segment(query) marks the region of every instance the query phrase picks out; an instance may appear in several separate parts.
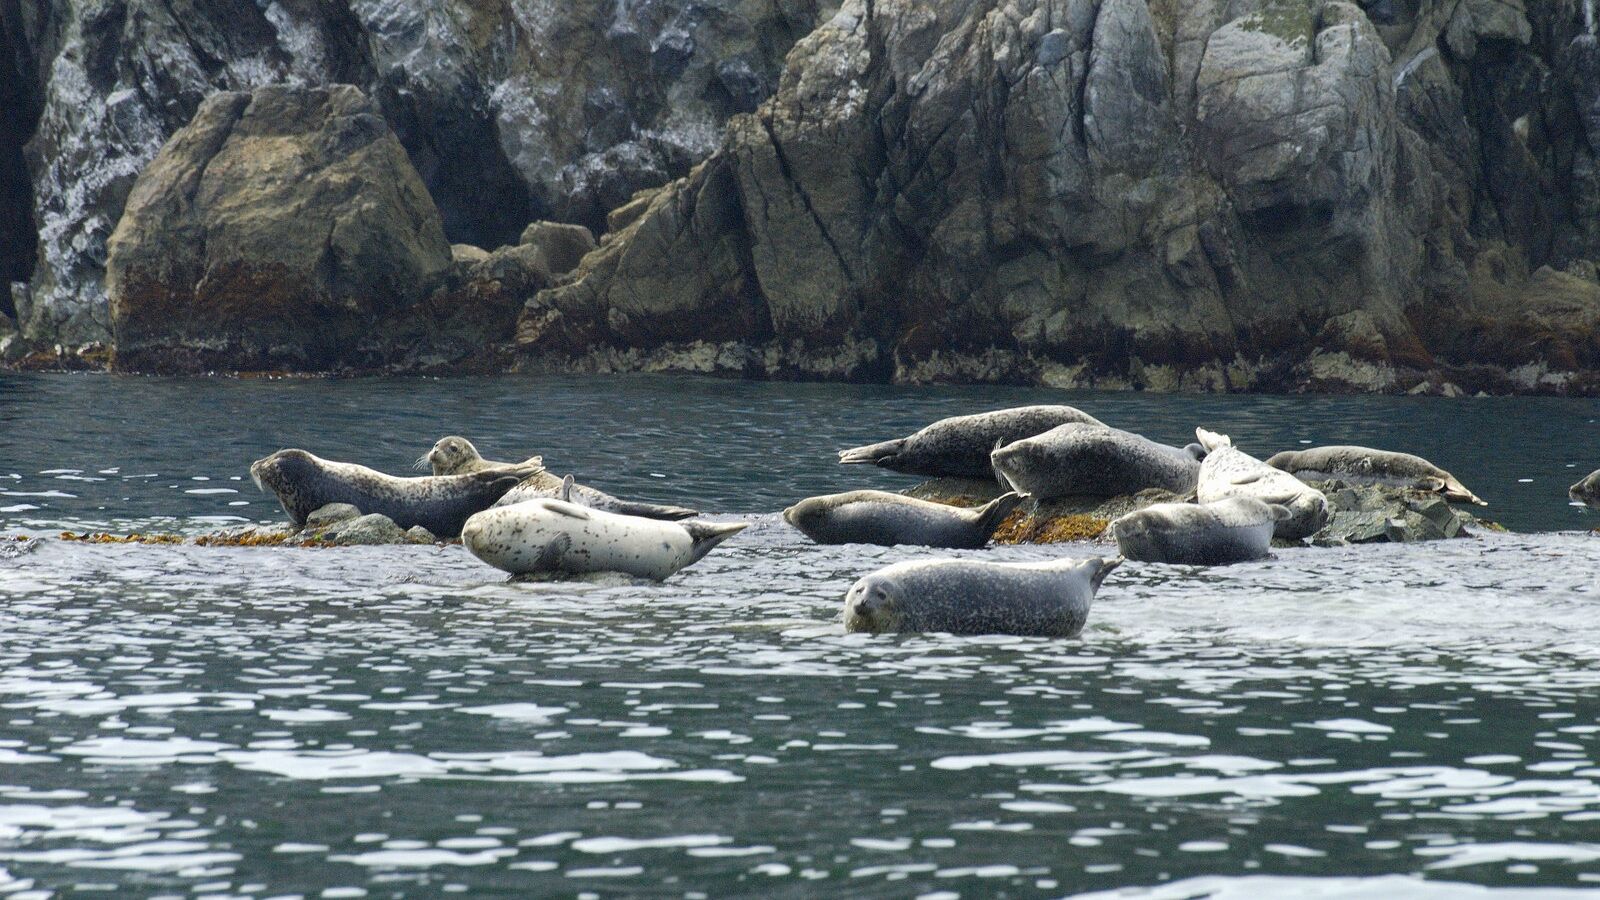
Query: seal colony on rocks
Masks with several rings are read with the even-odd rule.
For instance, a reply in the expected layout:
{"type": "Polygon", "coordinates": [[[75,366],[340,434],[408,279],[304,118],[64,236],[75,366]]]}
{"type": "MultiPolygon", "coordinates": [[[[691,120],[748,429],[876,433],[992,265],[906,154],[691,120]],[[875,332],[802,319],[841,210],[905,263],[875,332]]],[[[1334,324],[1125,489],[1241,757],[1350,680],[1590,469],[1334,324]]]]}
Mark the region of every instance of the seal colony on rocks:
{"type": "Polygon", "coordinates": [[[987,478],[991,474],[990,453],[994,449],[1068,423],[1103,425],[1099,420],[1069,405],[1036,405],[942,419],[906,437],[841,451],[838,458],[841,464],[871,464],[902,473],[934,477],[958,477],[987,478]]]}
{"type": "Polygon", "coordinates": [[[1326,497],[1294,476],[1275,468],[1235,448],[1228,436],[1197,427],[1196,436],[1207,453],[1201,465],[1196,497],[1202,504],[1233,497],[1250,497],[1289,508],[1290,516],[1277,522],[1274,536],[1286,540],[1300,540],[1309,537],[1327,524],[1331,513],[1326,497]]]}
{"type": "Polygon", "coordinates": [[[819,544],[863,543],[890,546],[904,544],[956,549],[979,549],[987,544],[995,530],[1025,498],[1014,492],[1007,493],[980,507],[967,509],[877,490],[863,490],[808,498],[784,510],[784,520],[819,544]]]}
{"type": "Polygon", "coordinates": [[[872,573],[855,582],[845,597],[844,622],[846,631],[878,633],[899,632],[946,632],[959,635],[998,634],[1050,637],[1071,637],[1081,633],[1096,592],[1107,575],[1122,562],[1121,557],[1030,563],[999,563],[969,560],[923,560],[898,563],[872,573]]]}
{"type": "Polygon", "coordinates": [[[1292,515],[1287,508],[1248,497],[1231,497],[1208,503],[1158,503],[1120,517],[1111,523],[1110,529],[1123,556],[1132,561],[1206,566],[1230,564],[1267,558],[1276,523],[1292,515]]]}
{"type": "Polygon", "coordinates": [[[1182,494],[1194,489],[1201,465],[1194,451],[1160,444],[1137,434],[1099,424],[1071,423],[993,450],[991,455],[992,469],[1002,484],[1042,500],[1071,496],[1109,497],[1135,494],[1147,488],[1158,488],[1182,494]]]}
{"type": "Polygon", "coordinates": [[[403,530],[419,525],[438,537],[456,537],[469,516],[489,507],[523,479],[541,470],[538,465],[520,465],[489,469],[465,475],[399,478],[359,465],[325,460],[301,449],[283,449],[251,464],[250,473],[258,488],[272,492],[297,528],[304,526],[310,513],[331,503],[347,503],[367,514],[385,515],[403,530]]]}
{"type": "Polygon", "coordinates": [[[1488,505],[1449,472],[1418,456],[1410,454],[1350,445],[1333,445],[1302,450],[1281,452],[1267,459],[1265,464],[1295,475],[1305,481],[1340,481],[1403,487],[1442,494],[1447,500],[1488,505]]]}

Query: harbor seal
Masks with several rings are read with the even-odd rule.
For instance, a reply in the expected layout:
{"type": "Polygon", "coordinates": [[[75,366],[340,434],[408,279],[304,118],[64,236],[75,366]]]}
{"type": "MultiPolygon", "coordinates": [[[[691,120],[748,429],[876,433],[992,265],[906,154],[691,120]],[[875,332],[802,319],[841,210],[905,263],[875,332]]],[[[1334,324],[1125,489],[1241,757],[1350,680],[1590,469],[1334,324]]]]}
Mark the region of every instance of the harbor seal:
{"type": "Polygon", "coordinates": [[[1317,532],[1329,521],[1331,511],[1325,495],[1286,472],[1274,468],[1234,447],[1228,436],[1197,427],[1196,435],[1206,454],[1201,466],[1196,496],[1201,504],[1238,496],[1252,497],[1266,503],[1284,506],[1291,512],[1288,518],[1277,521],[1274,536],[1289,540],[1301,540],[1317,532]]]}
{"type": "Polygon", "coordinates": [[[1106,426],[1072,423],[995,449],[991,456],[993,472],[1005,487],[1045,500],[1068,496],[1108,497],[1130,495],[1148,488],[1160,488],[1179,494],[1194,490],[1201,466],[1195,452],[1158,443],[1134,433],[1106,426]]]}
{"type": "Polygon", "coordinates": [[[728,538],[747,527],[747,523],[669,522],[612,513],[557,499],[543,498],[493,508],[473,515],[462,528],[462,542],[476,558],[513,575],[536,573],[581,574],[600,572],[616,572],[661,581],[698,560],[728,538]]]}
{"type": "Polygon", "coordinates": [[[384,514],[403,530],[419,525],[438,537],[456,537],[469,516],[489,507],[522,480],[540,470],[536,465],[509,466],[464,475],[399,478],[359,465],[325,460],[301,449],[283,449],[251,464],[250,475],[258,487],[275,495],[296,528],[305,526],[307,515],[329,503],[349,503],[365,514],[384,514]]]}
{"type": "MultiPolygon", "coordinates": [[[[699,515],[697,509],[624,500],[585,485],[573,485],[569,497],[561,497],[562,480],[542,469],[511,490],[495,505],[504,506],[535,499],[548,498],[567,499],[580,505],[625,515],[667,520],[679,520],[699,515]]],[[[484,460],[469,440],[459,436],[447,436],[439,440],[430,451],[418,460],[419,465],[430,464],[435,475],[459,474],[514,464],[484,460]]],[[[542,464],[542,457],[535,456],[518,465],[542,464]]]]}
{"type": "Polygon", "coordinates": [[[1250,497],[1232,497],[1204,504],[1160,503],[1123,515],[1110,523],[1110,530],[1122,555],[1128,559],[1146,562],[1206,566],[1223,565],[1267,558],[1276,523],[1292,515],[1286,507],[1266,503],[1250,497]]]}
{"type": "Polygon", "coordinates": [[[948,548],[978,549],[986,545],[996,528],[1026,498],[1014,492],[1008,493],[983,506],[967,509],[877,490],[863,490],[808,498],[784,510],[784,520],[819,544],[863,543],[889,546],[903,544],[948,548]]]}
{"type": "Polygon", "coordinates": [[[841,451],[838,455],[840,464],[872,464],[902,473],[932,477],[961,477],[983,479],[991,478],[990,453],[995,447],[1038,434],[1067,423],[1102,425],[1097,419],[1071,406],[1059,405],[1035,405],[942,419],[906,437],[841,451]]]}
{"type": "Polygon", "coordinates": [[[1573,500],[1594,508],[1600,508],[1600,470],[1596,470],[1569,488],[1569,497],[1573,500]]]}
{"type": "Polygon", "coordinates": [[[883,568],[856,581],[845,597],[844,628],[851,632],[947,632],[960,635],[989,634],[1059,637],[1076,636],[1084,626],[1091,603],[1105,576],[1121,563],[1121,557],[1030,563],[1001,563],[967,560],[928,560],[903,562],[883,568]]]}
{"type": "Polygon", "coordinates": [[[1280,452],[1266,460],[1267,465],[1288,472],[1306,481],[1342,480],[1358,483],[1403,487],[1441,494],[1446,500],[1488,505],[1447,471],[1420,457],[1410,454],[1349,445],[1333,445],[1304,450],[1280,452]]]}

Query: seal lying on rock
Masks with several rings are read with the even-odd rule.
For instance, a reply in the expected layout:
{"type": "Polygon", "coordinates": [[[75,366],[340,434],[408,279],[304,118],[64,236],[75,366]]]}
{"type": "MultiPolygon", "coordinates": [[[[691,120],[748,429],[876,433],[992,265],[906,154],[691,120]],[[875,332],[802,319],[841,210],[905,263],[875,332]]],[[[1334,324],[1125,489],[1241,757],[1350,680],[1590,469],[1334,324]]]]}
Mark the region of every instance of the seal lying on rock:
{"type": "Polygon", "coordinates": [[[1196,451],[1160,444],[1133,433],[1102,425],[1066,424],[1034,437],[1022,439],[994,450],[991,455],[993,471],[1004,485],[1042,500],[1071,496],[1111,497],[1134,494],[1148,488],[1159,488],[1181,494],[1194,489],[1201,468],[1196,451]]]}
{"type": "MultiPolygon", "coordinates": [[[[587,507],[628,515],[667,520],[677,520],[693,517],[699,514],[697,510],[681,507],[623,500],[588,486],[574,485],[569,497],[561,497],[562,480],[542,469],[501,498],[497,505],[503,506],[535,499],[552,498],[566,499],[587,507]]],[[[483,459],[470,441],[460,435],[442,438],[417,462],[430,464],[435,475],[457,474],[513,465],[483,459]]],[[[533,456],[523,464],[542,464],[542,456],[533,456]]]]}
{"type": "Polygon", "coordinates": [[[845,596],[844,629],[853,632],[947,632],[955,634],[1005,634],[1029,636],[1072,637],[1081,631],[1096,592],[1106,575],[1121,563],[1121,557],[1034,563],[1000,563],[964,560],[928,560],[903,562],[883,568],[858,580],[845,596]]]}
{"type": "Polygon", "coordinates": [[[384,514],[403,530],[419,524],[437,537],[458,536],[464,522],[472,514],[486,509],[523,479],[542,470],[537,465],[522,465],[491,469],[465,475],[398,478],[360,465],[324,460],[302,449],[283,449],[252,463],[249,473],[259,488],[273,492],[297,529],[305,525],[308,514],[330,503],[348,503],[367,514],[384,514]]]}
{"type": "Polygon", "coordinates": [[[1197,496],[1200,503],[1209,503],[1231,497],[1251,497],[1266,503],[1288,507],[1290,516],[1277,522],[1274,536],[1289,540],[1300,540],[1310,536],[1327,524],[1332,512],[1325,496],[1289,473],[1274,468],[1234,447],[1228,436],[1197,428],[1196,435],[1207,454],[1200,466],[1197,496]]]}
{"type": "Polygon", "coordinates": [[[1583,503],[1591,507],[1600,508],[1600,470],[1596,470],[1569,488],[1569,496],[1572,500],[1583,503]]]}
{"type": "Polygon", "coordinates": [[[1039,434],[1066,423],[1104,424],[1070,405],[1040,405],[1013,408],[939,420],[907,437],[840,451],[840,464],[872,464],[898,472],[935,477],[989,478],[991,473],[990,454],[994,447],[1039,434]]]}
{"type": "Polygon", "coordinates": [[[1441,494],[1448,500],[1488,505],[1449,472],[1416,455],[1356,446],[1334,445],[1296,451],[1282,451],[1266,460],[1267,465],[1291,473],[1305,481],[1328,481],[1339,480],[1362,484],[1377,484],[1409,488],[1441,494]]]}
{"type": "Polygon", "coordinates": [[[784,510],[783,519],[819,544],[865,543],[889,546],[903,544],[948,548],[978,549],[986,545],[996,528],[1025,498],[1015,492],[1007,493],[983,506],[969,509],[922,500],[899,494],[873,490],[863,490],[808,498],[784,510]]]}
{"type": "Polygon", "coordinates": [[[513,575],[536,573],[580,574],[598,572],[617,572],[661,581],[700,559],[725,540],[747,527],[747,523],[669,522],[611,513],[548,497],[486,510],[470,517],[461,532],[463,544],[476,558],[513,575]]]}
{"type": "Polygon", "coordinates": [[[1133,560],[1158,563],[1212,566],[1267,558],[1276,523],[1291,516],[1287,508],[1247,497],[1233,497],[1205,504],[1158,503],[1122,516],[1112,522],[1110,529],[1123,556],[1133,560]]]}

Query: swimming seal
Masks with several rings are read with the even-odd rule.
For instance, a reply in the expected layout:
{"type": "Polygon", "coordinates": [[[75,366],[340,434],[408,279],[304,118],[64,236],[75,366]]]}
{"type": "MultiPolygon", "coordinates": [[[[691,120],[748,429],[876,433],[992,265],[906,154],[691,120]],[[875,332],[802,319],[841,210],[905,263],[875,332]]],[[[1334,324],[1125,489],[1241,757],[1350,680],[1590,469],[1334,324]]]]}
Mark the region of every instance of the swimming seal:
{"type": "MultiPolygon", "coordinates": [[[[431,450],[418,460],[418,466],[430,465],[435,475],[456,474],[512,465],[483,459],[473,444],[462,436],[447,436],[436,442],[431,450]]],[[[668,520],[679,520],[699,515],[697,509],[624,500],[583,485],[574,485],[569,500],[578,504],[621,514],[668,520]]],[[[506,505],[541,498],[561,498],[562,481],[547,471],[541,471],[527,478],[496,505],[506,505]]],[[[542,464],[542,456],[533,456],[522,464],[542,464]]]]}
{"type": "Polygon", "coordinates": [[[438,537],[456,537],[469,516],[488,507],[522,480],[540,470],[537,465],[519,465],[454,476],[399,478],[359,465],[325,460],[301,449],[283,449],[251,464],[250,475],[260,489],[274,493],[295,527],[303,527],[310,512],[330,503],[350,503],[366,514],[383,514],[404,530],[419,525],[438,537]]]}
{"type": "Polygon", "coordinates": [[[1288,507],[1290,517],[1277,521],[1274,536],[1289,540],[1300,540],[1310,536],[1326,525],[1332,514],[1325,495],[1286,472],[1274,468],[1234,447],[1228,436],[1197,427],[1196,436],[1207,454],[1201,464],[1197,492],[1199,502],[1208,503],[1236,496],[1252,497],[1263,502],[1288,507]]]}
{"type": "Polygon", "coordinates": [[[1043,500],[1069,496],[1109,497],[1130,495],[1148,488],[1159,488],[1180,494],[1194,489],[1201,465],[1193,451],[1157,443],[1137,434],[1103,425],[1065,424],[1042,434],[1019,440],[994,450],[991,456],[993,471],[1003,485],[1043,500]]]}
{"type": "Polygon", "coordinates": [[[996,528],[1025,498],[1014,492],[1008,493],[981,507],[967,509],[882,491],[863,490],[808,498],[784,510],[784,520],[819,544],[863,543],[889,546],[903,544],[948,548],[978,549],[986,545],[996,528]]]}
{"type": "Polygon", "coordinates": [[[1468,489],[1452,474],[1423,458],[1410,454],[1349,445],[1333,445],[1304,450],[1280,452],[1266,460],[1267,465],[1291,473],[1304,480],[1313,481],[1339,480],[1404,487],[1442,494],[1446,500],[1484,505],[1488,504],[1468,489]]]}
{"type": "Polygon", "coordinates": [[[910,561],[891,565],[859,579],[845,597],[844,626],[849,632],[947,632],[960,635],[993,634],[1057,637],[1072,637],[1082,630],[1096,592],[1107,574],[1121,564],[1121,557],[1030,563],[1001,563],[967,560],[910,561]]]}
{"type": "Polygon", "coordinates": [[[872,464],[898,472],[931,477],[960,477],[984,479],[991,477],[990,452],[997,446],[1042,433],[1066,423],[1104,424],[1070,405],[1035,405],[942,419],[906,437],[841,451],[838,458],[841,464],[872,464]]]}
{"type": "Polygon", "coordinates": [[[1600,470],[1596,470],[1569,488],[1569,496],[1572,500],[1583,503],[1590,507],[1600,508],[1600,470]]]}
{"type": "Polygon", "coordinates": [[[1287,508],[1248,497],[1232,497],[1204,504],[1160,503],[1129,513],[1112,521],[1109,527],[1122,555],[1128,559],[1145,562],[1205,566],[1223,565],[1267,558],[1276,523],[1291,516],[1287,508]]]}
{"type": "Polygon", "coordinates": [[[557,499],[543,498],[490,509],[472,516],[462,529],[462,542],[476,558],[513,575],[535,573],[582,574],[598,572],[616,572],[661,581],[700,559],[725,540],[747,527],[747,523],[669,522],[612,513],[557,499]]]}

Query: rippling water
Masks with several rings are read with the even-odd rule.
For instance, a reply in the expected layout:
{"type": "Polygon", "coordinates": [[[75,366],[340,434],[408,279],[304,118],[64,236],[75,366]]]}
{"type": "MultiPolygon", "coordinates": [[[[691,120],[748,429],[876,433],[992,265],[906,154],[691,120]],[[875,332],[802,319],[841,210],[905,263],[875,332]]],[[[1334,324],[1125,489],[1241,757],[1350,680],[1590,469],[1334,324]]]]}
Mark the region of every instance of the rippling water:
{"type": "MultiPolygon", "coordinates": [[[[775,385],[684,379],[286,382],[0,376],[0,534],[48,534],[60,528],[200,532],[224,522],[282,517],[242,476],[248,461],[287,444],[400,472],[440,434],[465,433],[493,456],[542,452],[551,466],[618,493],[744,515],[757,524],[663,586],[613,581],[512,585],[457,547],[312,550],[77,544],[45,539],[0,554],[0,896],[79,893],[385,896],[447,893],[805,896],[1054,896],[1121,890],[1136,896],[1436,896],[1600,887],[1600,538],[1580,530],[1600,522],[1565,503],[1564,486],[1594,466],[1600,404],[1561,401],[1065,395],[1105,419],[1171,441],[1202,422],[1261,454],[1303,441],[1376,443],[1420,452],[1457,473],[1513,528],[1548,531],[1425,545],[1282,551],[1271,561],[1208,571],[1130,564],[1108,579],[1081,640],[845,636],[836,622],[844,589],[863,572],[926,550],[810,546],[774,514],[799,495],[858,486],[898,487],[911,480],[831,463],[831,450],[899,433],[942,415],[1064,396],[1044,391],[775,385]]],[[[1025,546],[954,555],[1043,560],[1058,551],[1025,546]]]]}

